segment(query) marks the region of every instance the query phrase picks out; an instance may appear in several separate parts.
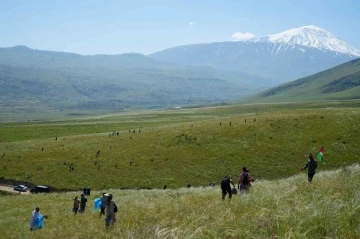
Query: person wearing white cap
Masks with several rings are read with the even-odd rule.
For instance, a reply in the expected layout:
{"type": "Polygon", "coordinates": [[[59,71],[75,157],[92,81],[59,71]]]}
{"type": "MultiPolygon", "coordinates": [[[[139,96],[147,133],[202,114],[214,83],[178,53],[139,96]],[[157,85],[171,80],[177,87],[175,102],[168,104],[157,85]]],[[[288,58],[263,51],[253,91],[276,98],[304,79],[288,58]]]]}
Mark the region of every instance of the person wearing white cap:
{"type": "Polygon", "coordinates": [[[118,210],[116,205],[114,201],[112,201],[112,194],[105,194],[106,198],[107,198],[105,206],[105,216],[106,214],[105,223],[106,227],[108,227],[114,223],[116,221],[115,214],[117,211],[118,210]]]}

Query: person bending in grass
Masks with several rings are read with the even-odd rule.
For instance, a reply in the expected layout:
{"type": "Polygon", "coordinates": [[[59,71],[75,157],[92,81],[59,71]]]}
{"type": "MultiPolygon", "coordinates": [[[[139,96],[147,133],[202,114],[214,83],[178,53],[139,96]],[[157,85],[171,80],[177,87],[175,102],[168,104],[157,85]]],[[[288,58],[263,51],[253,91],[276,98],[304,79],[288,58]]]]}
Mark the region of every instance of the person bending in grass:
{"type": "Polygon", "coordinates": [[[317,166],[317,162],[314,158],[312,154],[309,154],[308,161],[304,167],[300,169],[302,170],[302,171],[306,169],[308,169],[308,181],[311,182],[312,182],[313,177],[314,177],[317,166]]]}
{"type": "Polygon", "coordinates": [[[232,184],[235,189],[235,186],[231,178],[227,176],[225,176],[221,182],[222,198],[222,200],[226,200],[225,199],[226,194],[228,194],[228,198],[230,199],[232,198],[232,194],[231,185],[232,184]]]}
{"type": "Polygon", "coordinates": [[[41,215],[39,207],[35,207],[37,208],[32,212],[30,223],[30,230],[32,230],[41,229],[43,226],[43,222],[44,218],[47,218],[46,214],[45,216],[41,215]]]}

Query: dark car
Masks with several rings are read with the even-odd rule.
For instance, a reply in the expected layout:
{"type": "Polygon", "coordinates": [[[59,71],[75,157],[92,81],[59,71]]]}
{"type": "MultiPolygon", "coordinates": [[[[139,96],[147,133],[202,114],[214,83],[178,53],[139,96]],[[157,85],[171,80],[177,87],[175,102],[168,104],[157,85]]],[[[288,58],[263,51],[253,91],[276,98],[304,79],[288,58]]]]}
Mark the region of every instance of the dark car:
{"type": "Polygon", "coordinates": [[[23,185],[18,185],[14,187],[13,190],[21,192],[26,192],[27,191],[27,187],[23,185]]]}
{"type": "Polygon", "coordinates": [[[50,188],[47,186],[39,186],[41,185],[34,187],[29,191],[32,193],[48,193],[50,192],[50,188]]]}

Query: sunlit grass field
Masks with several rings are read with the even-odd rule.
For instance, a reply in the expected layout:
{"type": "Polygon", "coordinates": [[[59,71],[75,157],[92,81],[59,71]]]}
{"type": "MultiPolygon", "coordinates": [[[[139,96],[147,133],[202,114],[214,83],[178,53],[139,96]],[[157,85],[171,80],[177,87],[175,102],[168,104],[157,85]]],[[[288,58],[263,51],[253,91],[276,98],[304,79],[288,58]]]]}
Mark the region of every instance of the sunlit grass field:
{"type": "Polygon", "coordinates": [[[73,215],[71,211],[72,207],[72,198],[82,192],[60,193],[55,193],[43,195],[13,196],[0,196],[0,224],[1,238],[147,238],[297,238],[360,238],[360,167],[357,163],[334,171],[323,171],[316,174],[312,183],[308,183],[306,173],[299,173],[286,179],[268,180],[259,180],[253,184],[249,194],[243,195],[235,194],[232,199],[221,200],[221,192],[219,186],[213,187],[198,187],[161,190],[122,190],[108,189],[91,193],[87,207],[87,211],[83,214],[73,215]],[[109,229],[105,228],[104,217],[100,218],[98,213],[93,210],[93,200],[104,191],[112,193],[120,211],[116,214],[117,222],[109,229]],[[41,230],[29,231],[29,223],[31,212],[37,205],[41,208],[40,212],[48,216],[41,230]]]}
{"type": "Polygon", "coordinates": [[[252,175],[258,179],[282,179],[296,174],[305,163],[309,153],[315,154],[322,145],[325,149],[325,162],[319,166],[319,171],[334,169],[359,162],[360,146],[360,101],[335,102],[242,105],[202,108],[156,111],[132,112],[80,119],[27,122],[13,122],[0,124],[0,173],[1,177],[50,186],[61,189],[79,190],[88,185],[95,190],[101,190],[105,188],[121,189],[160,189],[165,185],[172,189],[185,187],[188,183],[196,187],[207,185],[211,182],[219,183],[223,176],[229,175],[237,179],[243,166],[250,168],[252,175]],[[69,171],[70,165],[75,169],[69,171]],[[101,153],[96,157],[98,149],[101,153]]]}

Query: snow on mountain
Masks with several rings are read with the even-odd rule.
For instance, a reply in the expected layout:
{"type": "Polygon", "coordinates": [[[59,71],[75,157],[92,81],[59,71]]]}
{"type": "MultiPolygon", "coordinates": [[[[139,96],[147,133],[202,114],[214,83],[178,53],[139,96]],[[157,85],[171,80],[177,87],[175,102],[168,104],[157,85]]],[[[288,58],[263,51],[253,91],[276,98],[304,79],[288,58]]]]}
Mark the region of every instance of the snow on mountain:
{"type": "Polygon", "coordinates": [[[235,32],[232,37],[238,39],[235,41],[231,41],[195,44],[180,46],[163,50],[149,55],[158,60],[177,64],[197,66],[204,66],[233,71],[240,71],[250,75],[259,76],[265,78],[274,83],[282,83],[291,80],[297,79],[317,73],[354,59],[360,57],[360,51],[354,47],[340,39],[333,34],[317,26],[311,25],[292,29],[276,34],[258,37],[251,33],[247,32],[235,32]]]}
{"type": "Polygon", "coordinates": [[[276,34],[261,37],[256,39],[252,39],[252,41],[269,42],[279,44],[297,45],[301,45],[309,47],[313,47],[319,49],[323,51],[332,51],[355,56],[360,56],[360,50],[354,47],[342,40],[337,37],[333,34],[319,27],[312,25],[304,26],[299,28],[295,28],[276,34]]]}

